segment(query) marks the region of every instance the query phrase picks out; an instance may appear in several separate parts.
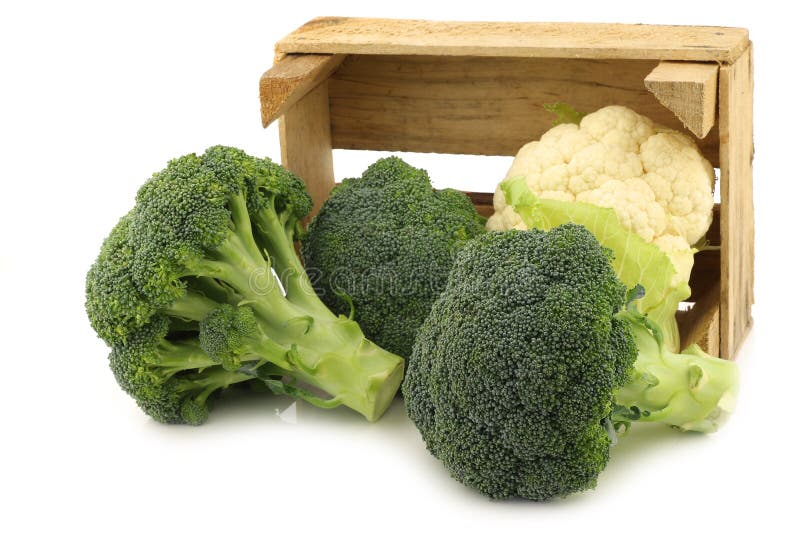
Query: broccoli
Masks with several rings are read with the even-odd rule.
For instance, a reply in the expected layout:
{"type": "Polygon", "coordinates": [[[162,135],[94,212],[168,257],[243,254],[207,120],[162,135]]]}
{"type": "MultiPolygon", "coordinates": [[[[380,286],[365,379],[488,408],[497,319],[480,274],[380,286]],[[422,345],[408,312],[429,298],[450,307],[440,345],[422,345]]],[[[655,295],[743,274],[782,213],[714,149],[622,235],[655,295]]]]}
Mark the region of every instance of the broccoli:
{"type": "Polygon", "coordinates": [[[412,167],[396,156],[375,161],[359,178],[346,179],[333,189],[329,198],[311,223],[302,243],[301,253],[310,276],[323,301],[336,313],[347,313],[351,310],[367,336],[386,349],[403,356],[410,355],[417,330],[426,317],[435,298],[444,286],[456,252],[467,240],[483,232],[484,219],[478,215],[471,201],[465,194],[452,189],[434,190],[426,171],[412,167]]]}
{"type": "Polygon", "coordinates": [[[112,229],[86,279],[86,309],[92,327],[111,347],[110,366],[119,384],[152,417],[161,422],[199,424],[206,420],[212,401],[225,387],[249,381],[266,385],[275,392],[292,395],[326,408],[342,404],[375,421],[388,406],[402,379],[404,360],[367,340],[355,321],[332,313],[317,297],[293,247],[301,219],[309,213],[312,203],[300,179],[268,159],[256,159],[235,148],[215,146],[200,156],[190,154],[173,160],[139,189],[134,208],[112,229]]]}
{"type": "Polygon", "coordinates": [[[693,367],[705,356],[675,356],[669,369],[661,363],[662,347],[652,326],[631,304],[640,291],[627,289],[618,279],[610,262],[610,251],[600,246],[593,234],[580,225],[566,224],[546,232],[541,230],[490,232],[475,239],[459,252],[445,287],[419,331],[402,388],[409,416],[419,429],[431,453],[443,462],[454,478],[497,500],[516,496],[540,501],[595,487],[598,476],[606,466],[612,440],[634,420],[673,420],[698,430],[712,429],[703,422],[718,410],[722,395],[735,384],[735,366],[724,361],[700,362],[703,373],[693,367]]]}

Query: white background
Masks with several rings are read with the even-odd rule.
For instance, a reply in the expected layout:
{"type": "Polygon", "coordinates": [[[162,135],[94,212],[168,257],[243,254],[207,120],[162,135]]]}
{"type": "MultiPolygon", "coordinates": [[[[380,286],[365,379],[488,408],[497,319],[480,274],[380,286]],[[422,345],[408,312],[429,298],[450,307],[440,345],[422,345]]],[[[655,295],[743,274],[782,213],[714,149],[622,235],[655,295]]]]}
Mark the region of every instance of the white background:
{"type": "MultiPolygon", "coordinates": [[[[796,227],[798,164],[796,37],[795,17],[768,3],[699,2],[485,2],[471,8],[466,2],[268,2],[28,2],[0,8],[0,296],[0,411],[0,532],[214,532],[254,531],[395,532],[541,531],[735,532],[745,528],[786,531],[797,528],[798,465],[796,384],[798,380],[796,227]],[[379,423],[369,424],[342,410],[327,412],[274,397],[232,398],[218,404],[207,425],[197,428],[161,425],[148,420],[117,386],[106,364],[106,348],[89,327],[83,309],[83,280],[104,236],[129,207],[140,184],[170,158],[215,144],[234,144],[253,154],[279,158],[277,126],[261,129],[257,85],[260,74],[271,65],[273,43],[309,19],[320,14],[473,20],[629,22],[747,26],[755,46],[755,191],[757,234],[755,325],[738,358],[742,377],[739,409],[724,429],[712,436],[685,435],[660,427],[637,428],[612,451],[612,460],[594,491],[549,503],[492,502],[455,482],[428,452],[398,402],[379,423]]],[[[408,160],[429,168],[437,185],[492,190],[509,160],[419,156],[408,160]]],[[[335,153],[337,178],[359,173],[376,155],[335,153]]]]}

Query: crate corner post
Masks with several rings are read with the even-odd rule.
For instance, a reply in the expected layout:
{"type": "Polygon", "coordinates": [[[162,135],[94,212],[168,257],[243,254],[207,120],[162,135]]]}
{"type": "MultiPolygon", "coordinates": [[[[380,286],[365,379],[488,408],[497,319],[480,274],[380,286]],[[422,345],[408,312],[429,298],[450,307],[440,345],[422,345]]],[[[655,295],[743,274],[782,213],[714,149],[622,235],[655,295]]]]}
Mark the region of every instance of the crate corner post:
{"type": "Polygon", "coordinates": [[[719,84],[720,118],[720,182],[722,202],[721,207],[721,301],[720,320],[721,340],[720,344],[721,358],[733,359],[752,325],[751,307],[754,301],[754,220],[752,163],[753,151],[753,55],[751,44],[735,61],[721,66],[719,84]]]}
{"type": "Polygon", "coordinates": [[[302,178],[313,201],[313,207],[309,217],[313,216],[327,197],[334,184],[334,179],[328,87],[328,79],[343,61],[344,56],[327,54],[278,54],[274,66],[261,77],[260,88],[262,123],[264,128],[278,118],[282,165],[302,178]]]}

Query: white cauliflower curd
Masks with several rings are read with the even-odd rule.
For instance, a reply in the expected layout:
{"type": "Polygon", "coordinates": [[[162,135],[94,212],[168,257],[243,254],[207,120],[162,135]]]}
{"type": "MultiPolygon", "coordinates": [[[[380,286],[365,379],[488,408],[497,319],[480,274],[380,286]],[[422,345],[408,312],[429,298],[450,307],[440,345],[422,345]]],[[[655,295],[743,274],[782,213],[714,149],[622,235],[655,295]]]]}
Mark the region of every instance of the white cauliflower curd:
{"type": "MultiPolygon", "coordinates": [[[[669,255],[679,274],[687,280],[693,261],[692,246],[704,236],[712,220],[714,173],[712,165],[703,157],[693,140],[681,133],[655,124],[650,119],[622,106],[608,106],[587,115],[577,124],[559,124],[548,131],[537,141],[530,142],[520,149],[505,179],[524,175],[528,187],[539,198],[583,202],[614,209],[622,225],[660,248],[669,255]]],[[[487,222],[488,230],[526,229],[526,225],[506,200],[499,185],[493,197],[495,213],[487,222]]]]}

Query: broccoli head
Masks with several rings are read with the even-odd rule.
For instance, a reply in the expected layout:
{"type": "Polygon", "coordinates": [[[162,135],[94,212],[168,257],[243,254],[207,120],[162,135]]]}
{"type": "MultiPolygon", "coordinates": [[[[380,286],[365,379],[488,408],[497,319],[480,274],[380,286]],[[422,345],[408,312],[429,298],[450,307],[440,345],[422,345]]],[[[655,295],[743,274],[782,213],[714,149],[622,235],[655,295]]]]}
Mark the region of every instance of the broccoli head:
{"type": "Polygon", "coordinates": [[[429,450],[449,469],[454,478],[496,499],[518,496],[540,501],[593,487],[608,460],[611,441],[608,430],[615,390],[630,378],[637,351],[626,323],[615,318],[625,303],[626,289],[615,276],[606,253],[591,233],[578,225],[565,225],[548,232],[534,230],[486,233],[465,246],[457,257],[446,286],[420,330],[403,387],[408,413],[420,430],[429,450]]]}
{"type": "Polygon", "coordinates": [[[111,368],[122,388],[135,398],[143,410],[159,421],[198,424],[206,419],[211,398],[231,384],[253,380],[265,383],[275,391],[291,394],[327,407],[343,404],[373,420],[380,416],[397,389],[403,374],[403,360],[367,341],[356,323],[332,313],[317,297],[293,248],[301,219],[308,213],[312,204],[301,180],[270,160],[254,158],[237,149],[217,145],[200,156],[191,154],[175,159],[140,188],[134,208],[112,229],[86,279],[86,309],[93,328],[111,347],[111,368]]]}
{"type": "Polygon", "coordinates": [[[602,248],[592,233],[583,226],[568,223],[549,230],[490,232],[472,241],[458,254],[446,286],[420,330],[402,387],[408,412],[433,455],[440,459],[456,479],[494,498],[522,497],[540,501],[592,488],[608,460],[610,444],[633,422],[663,422],[683,430],[713,432],[733,408],[738,380],[737,368],[733,363],[708,356],[695,346],[678,355],[666,349],[658,325],[636,309],[636,300],[642,297],[641,285],[628,290],[615,276],[609,249],[602,248]]]}
{"type": "Polygon", "coordinates": [[[453,189],[433,190],[426,171],[412,167],[396,156],[379,160],[368,168],[360,178],[346,179],[333,189],[329,198],[311,223],[302,243],[302,255],[317,292],[328,306],[337,313],[349,313],[351,309],[368,338],[389,350],[403,356],[410,355],[417,330],[429,312],[433,301],[444,286],[456,252],[471,238],[483,232],[483,221],[466,195],[453,189]]]}

